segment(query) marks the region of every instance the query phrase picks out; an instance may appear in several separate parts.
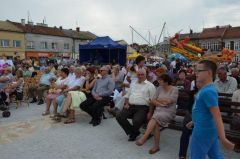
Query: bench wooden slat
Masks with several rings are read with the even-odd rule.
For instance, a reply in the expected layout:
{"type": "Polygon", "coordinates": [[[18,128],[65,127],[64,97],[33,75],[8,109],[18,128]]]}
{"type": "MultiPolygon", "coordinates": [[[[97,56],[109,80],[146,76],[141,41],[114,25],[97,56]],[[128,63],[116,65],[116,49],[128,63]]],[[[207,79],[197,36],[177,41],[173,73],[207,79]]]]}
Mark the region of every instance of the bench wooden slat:
{"type": "MultiPolygon", "coordinates": [[[[225,130],[225,133],[227,138],[235,143],[239,143],[240,141],[240,132],[231,130],[225,130]]],[[[178,121],[173,121],[169,124],[168,128],[175,130],[179,130],[181,131],[183,127],[182,123],[178,121]]]]}
{"type": "Polygon", "coordinates": [[[218,96],[228,97],[232,97],[233,94],[225,93],[218,93],[218,96]]]}

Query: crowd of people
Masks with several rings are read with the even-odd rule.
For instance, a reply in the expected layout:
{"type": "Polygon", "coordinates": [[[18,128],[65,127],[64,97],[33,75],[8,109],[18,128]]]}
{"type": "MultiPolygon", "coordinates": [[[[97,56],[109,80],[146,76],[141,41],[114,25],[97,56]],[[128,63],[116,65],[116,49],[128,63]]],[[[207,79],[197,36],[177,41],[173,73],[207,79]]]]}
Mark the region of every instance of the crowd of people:
{"type": "MultiPolygon", "coordinates": [[[[240,102],[240,95],[239,91],[240,81],[239,73],[240,65],[221,65],[217,68],[216,64],[210,61],[205,60],[197,64],[183,63],[177,59],[170,62],[166,60],[154,66],[148,67],[145,66],[145,58],[142,56],[138,56],[133,64],[124,66],[114,65],[91,66],[81,65],[62,66],[50,61],[46,66],[42,66],[40,71],[36,71],[32,61],[28,60],[18,61],[14,61],[14,66],[6,65],[3,70],[0,80],[1,99],[7,104],[11,104],[10,96],[14,94],[17,100],[21,100],[24,96],[23,92],[26,78],[33,78],[36,74],[41,73],[40,78],[36,84],[28,87],[28,95],[31,99],[30,103],[45,104],[45,109],[41,115],[45,116],[49,115],[56,123],[62,121],[66,124],[75,123],[75,111],[80,109],[88,114],[92,119],[88,122],[95,127],[101,124],[104,113],[104,107],[109,106],[108,111],[115,116],[117,121],[128,136],[128,141],[135,141],[138,146],[143,145],[152,134],[155,137],[153,147],[149,150],[149,154],[154,154],[160,150],[160,133],[162,128],[168,127],[169,123],[176,117],[176,108],[181,108],[187,111],[184,120],[182,134],[180,141],[179,159],[186,159],[190,136],[192,135],[191,154],[192,159],[202,159],[207,155],[211,158],[223,158],[219,147],[218,136],[224,146],[230,149],[234,149],[234,145],[226,139],[220,112],[218,106],[218,93],[226,93],[233,94],[232,101],[240,102]],[[147,125],[145,132],[136,142],[136,140],[140,133],[140,129],[143,125],[147,125]],[[177,96],[190,95],[189,101],[180,100],[177,96]],[[215,74],[217,74],[217,78],[215,80],[215,74]],[[133,119],[130,123],[128,119],[133,119]]],[[[234,115],[234,121],[239,123],[240,113],[234,115]]],[[[239,127],[233,127],[238,131],[240,131],[239,127]]]]}

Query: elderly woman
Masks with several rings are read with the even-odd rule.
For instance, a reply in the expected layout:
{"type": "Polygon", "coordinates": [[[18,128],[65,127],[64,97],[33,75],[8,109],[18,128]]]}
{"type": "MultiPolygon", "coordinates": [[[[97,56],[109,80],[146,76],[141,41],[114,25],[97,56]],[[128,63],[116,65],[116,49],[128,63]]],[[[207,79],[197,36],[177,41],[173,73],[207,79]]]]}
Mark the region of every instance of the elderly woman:
{"type": "MultiPolygon", "coordinates": [[[[179,96],[181,97],[185,96],[189,96],[189,95],[191,88],[191,83],[187,78],[186,80],[187,72],[184,70],[180,70],[178,73],[178,79],[176,81],[175,85],[179,90],[179,96]]],[[[179,98],[177,102],[178,108],[181,109],[188,109],[189,101],[184,100],[184,98],[179,98]]]]}
{"type": "Polygon", "coordinates": [[[4,69],[4,73],[0,78],[0,90],[3,90],[11,81],[12,83],[13,78],[12,71],[11,67],[7,67],[5,68],[4,69]]]}
{"type": "MultiPolygon", "coordinates": [[[[69,78],[69,82],[67,84],[67,89],[66,87],[63,91],[64,94],[63,94],[59,96],[55,99],[57,101],[53,103],[55,104],[55,106],[53,106],[58,108],[58,113],[62,113],[64,101],[66,96],[69,91],[75,91],[81,89],[85,81],[85,77],[83,75],[82,77],[83,71],[84,70],[80,67],[76,67],[74,71],[74,75],[71,77],[67,77],[69,78]]],[[[59,120],[59,118],[56,119],[59,120]]]]}
{"type": "Polygon", "coordinates": [[[179,70],[178,75],[178,77],[176,81],[176,86],[181,90],[187,93],[190,92],[191,84],[191,83],[187,78],[186,80],[187,72],[184,70],[179,70]]]}
{"type": "Polygon", "coordinates": [[[150,81],[152,83],[157,80],[157,76],[155,70],[155,68],[153,67],[148,67],[147,70],[147,77],[148,81],[150,81]]]}
{"type": "Polygon", "coordinates": [[[122,85],[124,80],[124,72],[123,74],[120,70],[120,66],[119,65],[115,65],[114,67],[113,65],[112,74],[112,78],[115,83],[115,89],[117,89],[120,93],[122,89],[122,85]]]}
{"type": "Polygon", "coordinates": [[[2,70],[3,72],[3,73],[0,77],[0,94],[1,98],[5,104],[8,104],[8,102],[6,102],[7,96],[5,92],[5,88],[12,82],[13,78],[12,71],[11,67],[7,67],[2,70]]]}
{"type": "Polygon", "coordinates": [[[52,87],[53,87],[52,89],[57,91],[51,92],[50,91],[46,98],[46,106],[45,111],[41,114],[44,116],[50,114],[50,107],[53,102],[54,108],[54,114],[57,114],[57,108],[55,103],[56,101],[55,99],[63,92],[61,91],[67,88],[67,85],[69,81],[68,77],[69,71],[67,68],[62,68],[60,72],[59,71],[59,76],[57,80],[52,87]]]}
{"type": "Polygon", "coordinates": [[[23,96],[23,85],[24,87],[23,71],[21,70],[17,70],[16,72],[16,76],[14,81],[8,86],[4,89],[4,91],[7,97],[6,102],[8,103],[10,102],[9,95],[11,94],[15,94],[16,96],[16,100],[22,100],[23,96]]]}
{"type": "Polygon", "coordinates": [[[165,127],[167,127],[169,123],[172,119],[174,119],[176,111],[176,104],[178,96],[178,89],[175,87],[171,85],[172,81],[171,77],[166,74],[164,74],[159,77],[160,86],[158,88],[152,101],[150,101],[152,107],[149,112],[153,112],[153,107],[155,107],[155,109],[153,115],[148,124],[147,129],[145,133],[136,143],[139,147],[140,146],[144,144],[151,133],[154,132],[154,146],[149,150],[149,154],[153,154],[160,150],[159,144],[160,140],[160,128],[165,127]]]}
{"type": "Polygon", "coordinates": [[[231,71],[231,77],[234,77],[236,79],[238,86],[237,86],[239,90],[240,86],[240,83],[239,70],[238,68],[232,68],[231,71]]]}
{"type": "Polygon", "coordinates": [[[86,75],[85,82],[82,88],[80,90],[82,91],[72,91],[68,92],[67,96],[64,102],[63,110],[63,114],[67,114],[68,111],[68,119],[63,123],[67,124],[74,123],[75,121],[75,109],[79,109],[80,104],[88,98],[92,96],[91,93],[91,91],[96,82],[97,78],[94,78],[95,69],[93,68],[87,68],[86,72],[85,73],[86,75]]]}

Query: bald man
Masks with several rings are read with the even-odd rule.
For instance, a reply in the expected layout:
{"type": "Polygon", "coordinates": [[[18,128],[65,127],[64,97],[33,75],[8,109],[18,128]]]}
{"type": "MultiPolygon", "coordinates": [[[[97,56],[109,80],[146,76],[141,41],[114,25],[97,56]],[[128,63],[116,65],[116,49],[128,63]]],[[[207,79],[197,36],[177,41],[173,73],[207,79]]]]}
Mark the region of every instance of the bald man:
{"type": "Polygon", "coordinates": [[[142,125],[146,120],[149,112],[149,101],[153,98],[156,91],[155,87],[151,82],[147,81],[146,76],[146,70],[142,68],[139,68],[137,72],[138,81],[137,82],[132,84],[128,92],[124,97],[125,97],[125,101],[123,110],[118,114],[117,113],[116,119],[117,121],[124,130],[127,135],[129,135],[129,137],[128,141],[135,141],[136,137],[140,134],[139,130],[142,125]],[[130,124],[129,120],[127,119],[131,118],[133,124],[130,124]]]}

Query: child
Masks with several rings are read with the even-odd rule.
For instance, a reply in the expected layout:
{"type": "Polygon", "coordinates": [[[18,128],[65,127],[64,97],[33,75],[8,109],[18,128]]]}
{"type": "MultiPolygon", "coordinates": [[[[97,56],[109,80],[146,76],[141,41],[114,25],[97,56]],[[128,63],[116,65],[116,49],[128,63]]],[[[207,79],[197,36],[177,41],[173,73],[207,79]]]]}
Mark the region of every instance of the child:
{"type": "Polygon", "coordinates": [[[55,81],[56,83],[56,78],[51,78],[50,81],[50,88],[48,92],[50,93],[48,94],[55,94],[53,95],[58,94],[56,95],[60,94],[62,90],[60,89],[56,89],[56,87],[55,89],[56,85],[55,81]]]}
{"type": "Polygon", "coordinates": [[[204,159],[207,155],[211,159],[224,159],[223,155],[220,150],[219,139],[224,146],[229,150],[233,150],[235,145],[226,138],[223,124],[220,111],[218,105],[218,95],[216,87],[213,83],[215,77],[217,66],[214,62],[207,60],[203,60],[198,63],[196,73],[196,84],[199,89],[199,91],[196,97],[195,102],[192,109],[192,118],[194,126],[192,137],[191,146],[190,151],[191,149],[191,159],[204,159]]]}

